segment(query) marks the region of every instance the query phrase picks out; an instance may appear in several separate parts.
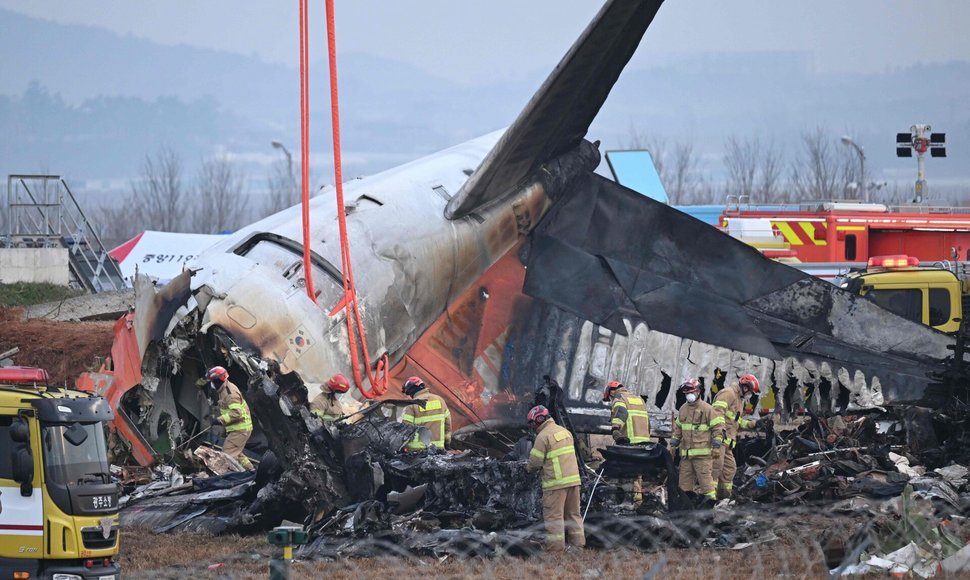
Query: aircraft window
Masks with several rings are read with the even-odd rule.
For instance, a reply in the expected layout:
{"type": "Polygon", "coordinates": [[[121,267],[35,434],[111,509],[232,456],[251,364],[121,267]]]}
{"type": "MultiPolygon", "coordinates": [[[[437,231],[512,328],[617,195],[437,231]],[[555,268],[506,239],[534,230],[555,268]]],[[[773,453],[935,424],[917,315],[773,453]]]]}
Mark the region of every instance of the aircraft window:
{"type": "MultiPolygon", "coordinates": [[[[245,252],[244,256],[259,264],[277,270],[281,276],[296,283],[303,278],[303,256],[294,250],[269,240],[262,240],[253,245],[245,252]]],[[[329,310],[339,302],[343,296],[342,280],[338,281],[335,276],[322,268],[314,260],[313,265],[313,279],[315,290],[319,293],[317,302],[320,306],[329,310]]]]}
{"type": "Polygon", "coordinates": [[[857,251],[857,239],[855,234],[849,234],[845,236],[845,250],[844,255],[846,260],[850,261],[854,261],[856,259],[857,251]]]}
{"type": "Polygon", "coordinates": [[[945,324],[950,321],[951,315],[950,309],[951,303],[950,293],[945,289],[941,288],[931,288],[929,291],[929,326],[937,326],[945,324]]]}
{"type": "Polygon", "coordinates": [[[918,289],[872,289],[866,296],[882,307],[900,316],[916,322],[922,323],[922,292],[918,289]]]}

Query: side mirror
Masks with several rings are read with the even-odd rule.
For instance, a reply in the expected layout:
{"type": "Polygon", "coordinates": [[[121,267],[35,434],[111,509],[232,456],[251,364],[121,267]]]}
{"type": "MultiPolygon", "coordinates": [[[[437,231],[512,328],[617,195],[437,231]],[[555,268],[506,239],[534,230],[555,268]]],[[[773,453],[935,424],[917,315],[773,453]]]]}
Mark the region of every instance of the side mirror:
{"type": "Polygon", "coordinates": [[[28,497],[32,495],[33,485],[34,466],[32,453],[29,447],[21,447],[13,451],[12,473],[14,481],[21,485],[21,496],[28,497]]]}
{"type": "Polygon", "coordinates": [[[78,423],[73,423],[64,430],[64,438],[72,445],[76,447],[84,443],[88,437],[87,431],[78,423]]]}
{"type": "Polygon", "coordinates": [[[33,456],[30,445],[30,434],[28,422],[23,417],[19,417],[12,422],[9,433],[13,443],[11,456],[13,480],[21,485],[21,495],[25,497],[31,496],[33,491],[32,485],[34,472],[33,456]]]}
{"type": "Polygon", "coordinates": [[[22,418],[18,418],[12,422],[9,432],[10,437],[15,443],[22,444],[29,444],[30,438],[28,423],[22,418]]]}

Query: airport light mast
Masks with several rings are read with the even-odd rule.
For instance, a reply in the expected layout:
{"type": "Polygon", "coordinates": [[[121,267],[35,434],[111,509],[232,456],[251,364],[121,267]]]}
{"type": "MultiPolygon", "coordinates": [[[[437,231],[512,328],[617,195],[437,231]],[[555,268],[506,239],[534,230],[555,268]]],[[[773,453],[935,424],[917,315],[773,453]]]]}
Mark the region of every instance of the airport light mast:
{"type": "Polygon", "coordinates": [[[860,176],[858,182],[858,191],[857,195],[858,199],[867,203],[869,202],[868,189],[866,185],[865,163],[866,159],[864,148],[858,144],[850,136],[846,135],[841,137],[841,142],[853,148],[859,156],[860,164],[860,176]]]}
{"type": "Polygon", "coordinates": [[[910,133],[897,133],[897,144],[896,151],[897,157],[911,157],[914,149],[917,153],[917,179],[914,190],[914,203],[922,203],[924,195],[928,194],[925,178],[925,154],[928,150],[932,157],[946,157],[945,140],[945,133],[932,133],[932,127],[928,124],[916,124],[911,127],[910,133]]]}

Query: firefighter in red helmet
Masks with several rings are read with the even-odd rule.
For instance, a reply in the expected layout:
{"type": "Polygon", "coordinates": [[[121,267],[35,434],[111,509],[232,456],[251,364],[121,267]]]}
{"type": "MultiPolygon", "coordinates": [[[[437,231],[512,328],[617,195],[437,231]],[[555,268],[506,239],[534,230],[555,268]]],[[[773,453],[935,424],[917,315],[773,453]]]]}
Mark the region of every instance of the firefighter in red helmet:
{"type": "Polygon", "coordinates": [[[213,421],[224,426],[225,432],[225,440],[223,444],[223,451],[238,461],[247,471],[255,468],[244,452],[245,446],[251,436],[253,425],[250,410],[238,387],[230,381],[228,372],[223,366],[215,366],[208,370],[206,377],[216,392],[219,410],[219,415],[215,416],[213,421]]]}
{"type": "Polygon", "coordinates": [[[309,406],[311,412],[325,422],[331,422],[336,420],[344,415],[343,409],[337,398],[339,394],[346,393],[349,389],[350,382],[345,375],[339,373],[334,375],[322,386],[321,391],[311,402],[309,406]]]}
{"type": "Polygon", "coordinates": [[[532,408],[527,415],[527,421],[536,433],[535,442],[529,456],[526,468],[529,472],[541,472],[542,498],[547,550],[564,550],[567,538],[570,545],[582,548],[586,545],[580,506],[581,479],[572,435],[569,430],[556,424],[546,407],[539,405],[532,408]]]}
{"type": "Polygon", "coordinates": [[[712,406],[716,414],[724,419],[724,446],[714,452],[712,475],[717,487],[717,499],[730,498],[733,492],[733,482],[737,469],[733,450],[736,445],[739,430],[755,428],[756,422],[742,417],[745,402],[753,395],[761,395],[759,380],[753,374],[744,374],[737,382],[717,392],[712,406]]]}
{"type": "MultiPolygon", "coordinates": [[[[625,445],[636,445],[650,442],[650,427],[649,416],[646,403],[641,397],[632,393],[619,381],[611,380],[606,385],[603,396],[603,401],[611,403],[611,422],[612,436],[616,444],[625,445]]],[[[625,495],[629,493],[634,507],[639,507],[642,502],[642,477],[638,476],[636,478],[619,480],[620,486],[623,490],[625,495]]]]}
{"type": "Polygon", "coordinates": [[[714,481],[712,477],[712,450],[720,447],[723,439],[723,417],[716,417],[711,405],[701,399],[699,381],[694,377],[684,382],[679,389],[686,397],[686,402],[681,406],[673,427],[673,436],[670,442],[671,448],[680,454],[679,487],[686,492],[697,492],[712,500],[716,497],[714,481]]]}
{"type": "MultiPolygon", "coordinates": [[[[402,392],[413,399],[425,401],[424,407],[418,404],[411,405],[405,408],[402,422],[427,427],[431,433],[431,445],[444,449],[451,445],[451,414],[446,402],[443,398],[430,392],[427,388],[424,381],[415,375],[405,381],[402,386],[402,392]]],[[[420,440],[417,432],[413,439],[406,444],[406,451],[416,451],[426,449],[426,444],[420,440]]]]}

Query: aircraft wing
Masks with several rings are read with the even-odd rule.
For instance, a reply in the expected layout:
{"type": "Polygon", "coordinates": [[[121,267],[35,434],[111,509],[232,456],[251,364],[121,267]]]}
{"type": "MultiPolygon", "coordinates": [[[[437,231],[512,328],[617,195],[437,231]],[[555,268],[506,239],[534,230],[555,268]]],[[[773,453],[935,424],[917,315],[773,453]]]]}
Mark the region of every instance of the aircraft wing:
{"type": "Polygon", "coordinates": [[[663,0],[611,0],[602,8],[482,163],[447,205],[444,215],[450,219],[462,218],[477,208],[488,204],[509,193],[543,163],[559,156],[578,146],[623,69],[635,51],[643,35],[662,4],[663,0]]]}
{"type": "Polygon", "coordinates": [[[627,334],[623,320],[641,320],[652,330],[775,360],[793,359],[822,363],[878,377],[889,401],[919,400],[928,383],[927,373],[940,370],[940,362],[949,355],[954,338],[898,316],[813,276],[764,257],[760,252],[686,214],[593,174],[574,180],[564,198],[552,208],[532,234],[524,292],[620,334],[627,334]]]}

